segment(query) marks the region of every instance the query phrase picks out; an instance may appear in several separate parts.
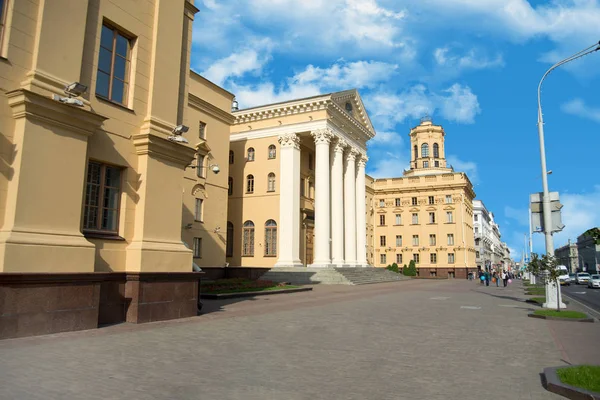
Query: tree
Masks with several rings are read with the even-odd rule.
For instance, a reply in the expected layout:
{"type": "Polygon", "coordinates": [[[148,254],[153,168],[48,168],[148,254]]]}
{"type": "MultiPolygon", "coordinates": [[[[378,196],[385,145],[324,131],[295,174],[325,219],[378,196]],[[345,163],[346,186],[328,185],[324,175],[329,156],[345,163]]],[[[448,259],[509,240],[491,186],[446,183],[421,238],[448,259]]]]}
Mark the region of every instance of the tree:
{"type": "Polygon", "coordinates": [[[590,237],[594,239],[595,244],[600,244],[600,228],[596,227],[594,228],[592,228],[583,233],[584,236],[586,236],[590,237]]]}
{"type": "Polygon", "coordinates": [[[417,271],[415,262],[416,261],[412,260],[409,262],[408,271],[408,276],[415,276],[417,275],[417,271]]]}
{"type": "Polygon", "coordinates": [[[408,276],[410,276],[407,274],[409,274],[407,265],[405,263],[402,269],[402,271],[403,275],[408,276]]]}
{"type": "Polygon", "coordinates": [[[539,277],[543,284],[552,283],[556,286],[557,296],[557,311],[560,311],[560,285],[557,281],[562,271],[557,268],[559,264],[555,257],[551,255],[543,255],[540,257],[537,253],[532,253],[530,261],[527,267],[527,271],[539,277]]]}

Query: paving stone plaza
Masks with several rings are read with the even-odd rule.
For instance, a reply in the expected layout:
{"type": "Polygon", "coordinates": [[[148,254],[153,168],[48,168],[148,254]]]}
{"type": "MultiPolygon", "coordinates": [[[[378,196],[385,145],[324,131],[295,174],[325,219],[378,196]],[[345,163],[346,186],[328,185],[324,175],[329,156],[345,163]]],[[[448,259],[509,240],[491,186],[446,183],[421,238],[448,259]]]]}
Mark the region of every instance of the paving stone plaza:
{"type": "Polygon", "coordinates": [[[600,336],[600,325],[539,320],[526,317],[532,307],[521,301],[523,291],[518,282],[507,288],[483,287],[472,281],[458,280],[429,281],[413,280],[364,286],[315,286],[312,292],[207,302],[203,315],[196,318],[140,325],[122,324],[97,330],[0,341],[0,399],[402,399],[561,399],[542,387],[539,374],[544,367],[598,361],[600,357],[597,340],[600,336]]]}

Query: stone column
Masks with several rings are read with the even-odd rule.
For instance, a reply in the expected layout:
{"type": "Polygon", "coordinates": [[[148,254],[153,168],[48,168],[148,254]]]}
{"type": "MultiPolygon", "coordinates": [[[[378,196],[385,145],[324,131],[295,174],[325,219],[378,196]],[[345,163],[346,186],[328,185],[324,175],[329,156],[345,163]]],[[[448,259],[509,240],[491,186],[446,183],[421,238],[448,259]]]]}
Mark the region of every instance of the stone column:
{"type": "Polygon", "coordinates": [[[344,263],[344,185],[343,181],[344,177],[344,149],[349,145],[343,139],[339,138],[333,148],[331,179],[331,215],[332,237],[332,263],[337,266],[342,266],[344,263]]]}
{"type": "Polygon", "coordinates": [[[355,149],[351,148],[347,153],[346,158],[346,166],[344,176],[344,184],[345,194],[344,198],[345,230],[345,263],[351,266],[356,266],[356,166],[355,161],[358,153],[355,149]]]}
{"type": "Polygon", "coordinates": [[[316,151],[315,192],[315,255],[312,267],[331,267],[330,242],[330,174],[330,164],[329,160],[330,150],[330,143],[333,136],[332,132],[328,129],[319,129],[311,133],[315,141],[316,151]]]}
{"type": "Polygon", "coordinates": [[[356,179],[356,231],[357,237],[356,241],[357,257],[357,265],[364,267],[368,266],[366,255],[366,202],[365,197],[366,193],[365,180],[365,167],[367,160],[367,156],[361,155],[357,163],[358,167],[356,179]]]}
{"type": "Polygon", "coordinates": [[[280,153],[280,180],[281,184],[280,195],[280,214],[278,230],[279,230],[279,247],[278,245],[279,258],[274,267],[301,267],[300,252],[300,139],[297,134],[293,133],[280,135],[278,139],[281,148],[280,153]]]}

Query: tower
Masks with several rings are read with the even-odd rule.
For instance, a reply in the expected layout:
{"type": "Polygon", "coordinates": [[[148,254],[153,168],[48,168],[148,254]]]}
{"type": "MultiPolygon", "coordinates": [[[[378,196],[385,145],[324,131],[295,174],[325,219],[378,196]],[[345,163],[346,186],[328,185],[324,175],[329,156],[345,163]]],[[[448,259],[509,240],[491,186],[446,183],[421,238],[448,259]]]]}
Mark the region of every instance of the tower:
{"type": "Polygon", "coordinates": [[[427,116],[422,118],[419,125],[411,130],[409,134],[411,143],[411,157],[410,170],[405,171],[404,175],[409,176],[432,175],[452,172],[452,169],[447,167],[444,142],[445,138],[445,133],[442,126],[434,125],[430,117],[427,116]]]}

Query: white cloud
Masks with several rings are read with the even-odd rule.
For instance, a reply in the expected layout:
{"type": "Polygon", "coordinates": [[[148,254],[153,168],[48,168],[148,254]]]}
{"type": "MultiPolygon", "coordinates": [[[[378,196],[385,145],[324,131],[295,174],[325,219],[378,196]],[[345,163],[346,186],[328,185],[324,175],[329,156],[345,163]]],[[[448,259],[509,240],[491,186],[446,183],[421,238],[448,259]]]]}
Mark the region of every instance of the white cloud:
{"type": "Polygon", "coordinates": [[[600,107],[595,107],[589,106],[581,99],[577,98],[570,101],[562,105],[562,110],[567,113],[595,121],[600,123],[600,107]]]}
{"type": "Polygon", "coordinates": [[[596,185],[591,193],[560,193],[561,202],[564,206],[561,211],[562,213],[562,223],[566,226],[562,231],[554,235],[554,242],[556,248],[567,243],[569,239],[574,240],[589,228],[600,226],[600,209],[598,206],[600,203],[600,185],[596,185]]]}
{"type": "Polygon", "coordinates": [[[397,132],[391,131],[377,131],[376,135],[373,139],[368,142],[369,145],[389,145],[391,144],[400,145],[404,142],[402,138],[397,132]]]}
{"type": "Polygon", "coordinates": [[[514,208],[509,206],[505,206],[504,213],[506,218],[511,219],[515,221],[520,225],[529,227],[529,210],[525,208],[521,209],[514,208]]]}
{"type": "Polygon", "coordinates": [[[469,161],[464,161],[460,159],[454,155],[449,155],[447,158],[447,164],[452,166],[455,172],[465,172],[472,183],[478,182],[478,171],[477,164],[473,162],[469,161]]]}
{"type": "Polygon", "coordinates": [[[343,61],[338,61],[328,68],[322,68],[309,65],[301,72],[295,75],[292,79],[295,83],[300,84],[314,83],[326,88],[342,89],[357,87],[355,88],[372,87],[381,82],[389,80],[396,72],[398,65],[383,62],[371,61],[360,61],[347,63],[343,61]]]}
{"type": "Polygon", "coordinates": [[[403,171],[409,167],[409,160],[403,157],[394,157],[393,154],[386,154],[385,156],[381,155],[369,162],[367,165],[369,175],[375,178],[383,178],[400,177],[403,175],[403,171]]]}
{"type": "Polygon", "coordinates": [[[403,122],[407,118],[418,119],[427,114],[435,115],[436,109],[446,120],[462,123],[473,123],[475,116],[481,112],[477,97],[468,86],[463,86],[457,83],[449,88],[438,93],[430,93],[424,84],[415,85],[404,91],[397,93],[378,92],[365,97],[366,104],[372,119],[385,129],[392,128],[395,124],[403,122]]]}
{"type": "Polygon", "coordinates": [[[238,85],[234,83],[228,86],[229,90],[236,94],[236,98],[241,108],[247,108],[261,105],[268,104],[317,95],[321,93],[321,87],[312,84],[304,85],[284,85],[277,88],[272,82],[267,82],[254,85],[238,85]]]}
{"type": "Polygon", "coordinates": [[[456,54],[450,46],[444,46],[446,47],[436,48],[433,53],[436,64],[445,68],[458,69],[483,69],[504,66],[504,61],[502,55],[498,54],[492,58],[488,58],[488,56],[481,51],[476,49],[472,49],[462,55],[456,54]]]}

